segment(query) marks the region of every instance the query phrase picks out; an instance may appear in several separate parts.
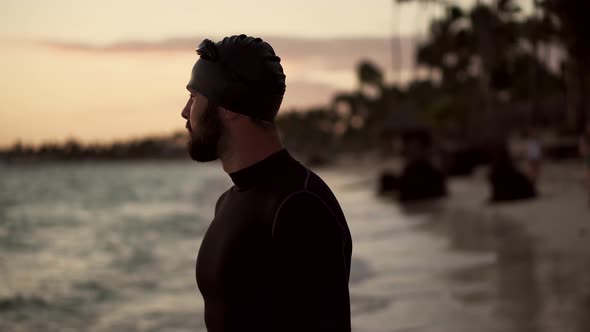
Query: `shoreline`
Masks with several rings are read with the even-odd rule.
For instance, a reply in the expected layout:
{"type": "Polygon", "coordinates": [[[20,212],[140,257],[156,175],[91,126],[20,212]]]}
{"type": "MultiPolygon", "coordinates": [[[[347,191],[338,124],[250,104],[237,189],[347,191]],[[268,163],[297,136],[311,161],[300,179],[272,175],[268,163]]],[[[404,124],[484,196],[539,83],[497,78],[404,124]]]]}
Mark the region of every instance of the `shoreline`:
{"type": "Polygon", "coordinates": [[[548,250],[559,250],[567,252],[580,252],[590,256],[590,207],[587,203],[587,193],[585,189],[585,170],[581,162],[573,161],[555,163],[544,163],[538,188],[539,196],[533,199],[504,203],[488,203],[489,187],[484,172],[476,172],[471,178],[453,179],[449,181],[449,196],[447,200],[446,209],[450,211],[465,211],[480,214],[482,218],[487,219],[499,218],[522,225],[529,234],[539,241],[539,246],[548,250]]]}
{"type": "MultiPolygon", "coordinates": [[[[491,291],[486,296],[491,304],[493,317],[508,317],[519,330],[577,331],[585,330],[590,324],[590,233],[590,212],[584,185],[584,164],[572,162],[545,163],[538,188],[539,198],[508,203],[488,203],[489,191],[484,172],[477,172],[470,178],[449,180],[449,197],[442,200],[441,209],[434,216],[431,230],[449,239],[450,248],[466,252],[491,252],[496,258],[487,270],[468,272],[470,280],[479,280],[491,285],[491,291]]],[[[466,300],[467,305],[473,304],[466,300]]]]}

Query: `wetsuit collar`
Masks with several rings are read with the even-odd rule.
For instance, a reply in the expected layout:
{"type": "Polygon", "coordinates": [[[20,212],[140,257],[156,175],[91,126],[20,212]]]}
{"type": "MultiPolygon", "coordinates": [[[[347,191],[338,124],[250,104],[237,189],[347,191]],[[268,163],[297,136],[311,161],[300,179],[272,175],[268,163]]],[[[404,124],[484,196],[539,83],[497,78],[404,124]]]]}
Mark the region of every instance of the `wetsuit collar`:
{"type": "Polygon", "coordinates": [[[238,190],[245,190],[253,187],[270,178],[275,174],[280,173],[281,170],[284,170],[283,166],[287,165],[292,158],[286,149],[283,149],[250,166],[235,172],[229,174],[234,184],[238,190]]]}

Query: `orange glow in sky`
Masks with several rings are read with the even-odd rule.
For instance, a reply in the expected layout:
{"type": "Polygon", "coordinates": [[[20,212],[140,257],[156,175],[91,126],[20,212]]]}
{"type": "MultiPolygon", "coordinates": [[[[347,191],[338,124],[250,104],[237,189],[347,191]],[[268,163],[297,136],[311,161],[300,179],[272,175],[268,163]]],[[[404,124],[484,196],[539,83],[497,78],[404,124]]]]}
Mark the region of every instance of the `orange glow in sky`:
{"type": "MultiPolygon", "coordinates": [[[[428,18],[440,12],[435,5],[419,10],[410,5],[401,10],[389,0],[367,1],[270,1],[125,0],[82,1],[70,0],[3,0],[0,4],[2,15],[0,25],[0,147],[9,146],[17,140],[34,144],[46,141],[62,142],[69,137],[86,142],[105,142],[150,134],[165,134],[185,127],[180,112],[187,98],[185,88],[192,66],[197,57],[193,49],[204,36],[216,39],[228,35],[242,33],[258,36],[271,42],[282,59],[287,77],[287,92],[282,109],[301,108],[312,105],[327,104],[335,91],[355,89],[354,65],[363,58],[372,59],[391,75],[391,35],[411,36],[423,32],[428,18]],[[338,45],[329,44],[336,40],[338,45]]],[[[407,61],[397,71],[409,71],[407,61]]]]}

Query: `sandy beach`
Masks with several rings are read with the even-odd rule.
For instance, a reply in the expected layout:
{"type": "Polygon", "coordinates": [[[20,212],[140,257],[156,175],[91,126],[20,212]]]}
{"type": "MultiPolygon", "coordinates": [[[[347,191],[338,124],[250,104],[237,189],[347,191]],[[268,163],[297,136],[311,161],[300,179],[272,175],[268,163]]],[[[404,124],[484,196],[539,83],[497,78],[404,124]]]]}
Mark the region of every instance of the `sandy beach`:
{"type": "Polygon", "coordinates": [[[529,235],[539,242],[539,247],[549,251],[560,251],[571,254],[590,254],[590,208],[587,202],[587,196],[584,185],[585,178],[584,169],[581,163],[573,161],[562,163],[553,163],[544,165],[539,185],[539,198],[511,203],[488,204],[489,190],[483,170],[470,178],[453,180],[449,182],[450,192],[447,209],[454,211],[467,211],[479,213],[484,220],[498,218],[508,220],[522,226],[529,235]]]}
{"type": "Polygon", "coordinates": [[[584,169],[581,162],[550,163],[544,166],[539,186],[539,198],[520,202],[495,204],[488,203],[489,191],[484,171],[480,171],[470,178],[453,180],[449,183],[450,194],[441,212],[441,224],[436,227],[438,232],[448,235],[455,248],[466,250],[491,250],[496,253],[496,265],[493,273],[475,272],[473,276],[493,281],[496,286],[491,297],[494,308],[492,313],[504,317],[512,317],[515,326],[522,331],[587,331],[590,326],[590,211],[584,186],[584,169]]]}
{"type": "MultiPolygon", "coordinates": [[[[539,198],[508,203],[489,203],[490,192],[486,168],[480,168],[470,177],[449,179],[448,184],[449,196],[438,201],[405,205],[392,202],[392,206],[399,206],[403,214],[411,218],[428,216],[429,221],[418,227],[426,234],[434,235],[430,242],[443,241],[441,248],[446,254],[428,251],[414,257],[427,272],[421,287],[429,289],[436,285],[438,294],[418,304],[392,296],[394,305],[389,312],[389,318],[377,317],[386,327],[372,327],[371,331],[473,331],[477,325],[479,331],[587,331],[590,327],[590,211],[584,186],[585,172],[582,162],[576,160],[558,163],[545,163],[538,186],[539,198]],[[475,261],[458,267],[449,266],[453,260],[449,254],[471,258],[475,261]],[[408,308],[423,315],[409,319],[399,316],[399,312],[408,308]]],[[[361,179],[359,185],[371,180],[364,175],[372,174],[374,187],[378,175],[383,169],[400,170],[401,163],[394,160],[378,161],[375,157],[341,159],[338,164],[361,179]]],[[[397,243],[401,239],[391,238],[388,243],[397,243]]],[[[421,248],[431,246],[424,243],[414,245],[421,248]]]]}

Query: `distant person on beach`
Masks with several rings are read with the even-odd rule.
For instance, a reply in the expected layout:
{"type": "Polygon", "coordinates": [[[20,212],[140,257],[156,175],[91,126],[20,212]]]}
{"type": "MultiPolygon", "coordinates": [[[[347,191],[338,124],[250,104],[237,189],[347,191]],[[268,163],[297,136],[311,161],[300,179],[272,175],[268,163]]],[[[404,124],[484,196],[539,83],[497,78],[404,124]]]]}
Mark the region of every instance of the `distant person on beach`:
{"type": "Polygon", "coordinates": [[[488,176],[488,180],[490,185],[491,193],[490,202],[503,202],[534,198],[537,195],[535,186],[529,178],[515,166],[513,159],[505,142],[496,145],[491,149],[492,163],[488,176]]]}
{"type": "Polygon", "coordinates": [[[536,184],[540,176],[541,171],[542,153],[542,146],[540,140],[538,136],[538,131],[535,126],[531,126],[526,129],[526,152],[526,168],[525,172],[530,180],[531,181],[536,184]]]}
{"type": "Polygon", "coordinates": [[[590,121],[588,121],[586,125],[585,130],[580,137],[579,144],[580,155],[582,156],[586,171],[586,184],[588,192],[588,203],[590,206],[590,121]]]}
{"type": "Polygon", "coordinates": [[[241,35],[228,37],[216,43],[206,39],[198,46],[197,52],[200,57],[194,66],[187,88],[191,95],[182,112],[190,138],[188,148],[191,158],[202,163],[219,159],[234,185],[221,195],[216,204],[214,217],[201,243],[196,264],[196,280],[205,304],[205,324],[209,332],[226,331],[351,331],[349,291],[348,287],[352,248],[351,235],[339,203],[328,186],[313,172],[298,162],[283,148],[274,122],[285,92],[285,76],[279,59],[270,45],[259,38],[241,35]]]}

